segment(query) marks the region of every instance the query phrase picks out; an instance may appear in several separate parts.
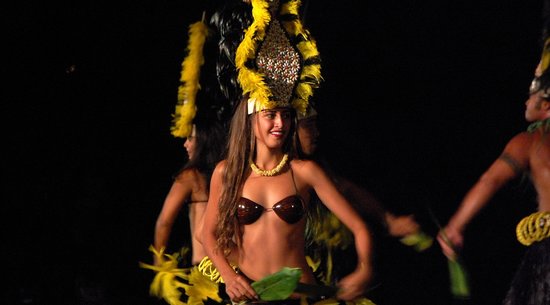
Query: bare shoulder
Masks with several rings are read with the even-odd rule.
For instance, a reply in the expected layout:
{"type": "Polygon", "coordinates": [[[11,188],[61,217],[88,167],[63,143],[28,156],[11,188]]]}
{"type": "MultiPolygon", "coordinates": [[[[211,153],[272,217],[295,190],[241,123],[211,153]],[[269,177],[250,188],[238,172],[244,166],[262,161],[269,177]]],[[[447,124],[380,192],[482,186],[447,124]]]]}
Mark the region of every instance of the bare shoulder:
{"type": "Polygon", "coordinates": [[[318,168],[320,169],[319,165],[314,161],[313,160],[305,159],[293,159],[290,163],[293,171],[297,171],[310,170],[318,168]]]}
{"type": "Polygon", "coordinates": [[[182,183],[188,183],[193,181],[197,181],[198,179],[205,178],[197,168],[188,168],[178,173],[179,174],[175,177],[175,181],[182,183]]]}
{"type": "Polygon", "coordinates": [[[521,132],[513,137],[506,145],[502,153],[499,158],[500,160],[504,161],[511,166],[514,171],[518,174],[524,169],[528,166],[530,155],[530,150],[531,144],[533,140],[533,135],[527,132],[521,132]]]}
{"type": "Polygon", "coordinates": [[[227,161],[225,160],[221,160],[223,161],[218,162],[215,168],[214,167],[213,175],[220,176],[218,175],[223,175],[224,172],[226,167],[227,161]]]}
{"type": "Polygon", "coordinates": [[[531,142],[533,138],[533,134],[526,132],[521,132],[513,137],[508,143],[507,146],[522,146],[531,142]]]}
{"type": "Polygon", "coordinates": [[[528,154],[528,150],[533,140],[533,134],[526,132],[521,132],[513,137],[506,145],[504,151],[509,154],[513,156],[519,156],[528,154]]]}
{"type": "Polygon", "coordinates": [[[293,159],[290,163],[293,172],[298,176],[308,181],[314,178],[324,174],[324,172],[320,166],[314,160],[293,159]]]}

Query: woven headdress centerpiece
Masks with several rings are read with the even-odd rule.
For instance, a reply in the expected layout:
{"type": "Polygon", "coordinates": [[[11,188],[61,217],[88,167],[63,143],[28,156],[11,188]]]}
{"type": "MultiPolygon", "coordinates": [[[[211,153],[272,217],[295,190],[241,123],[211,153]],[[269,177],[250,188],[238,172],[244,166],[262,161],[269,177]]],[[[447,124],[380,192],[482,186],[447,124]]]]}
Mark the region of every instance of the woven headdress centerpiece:
{"type": "Polygon", "coordinates": [[[309,99],[313,93],[313,89],[318,87],[321,80],[320,65],[320,57],[314,40],[303,26],[298,15],[300,1],[294,0],[251,0],[253,21],[246,31],[243,39],[237,49],[235,61],[238,72],[238,80],[243,91],[243,95],[248,97],[248,113],[279,107],[293,107],[298,114],[304,114],[308,107],[309,99]]]}

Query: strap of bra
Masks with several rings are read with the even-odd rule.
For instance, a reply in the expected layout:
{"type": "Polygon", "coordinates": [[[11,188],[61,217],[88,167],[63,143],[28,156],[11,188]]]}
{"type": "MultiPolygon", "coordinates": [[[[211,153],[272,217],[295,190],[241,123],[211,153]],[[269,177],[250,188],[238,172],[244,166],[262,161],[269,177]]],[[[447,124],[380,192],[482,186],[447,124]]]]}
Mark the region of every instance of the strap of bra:
{"type": "Polygon", "coordinates": [[[300,196],[297,188],[295,179],[293,174],[292,167],[288,167],[290,168],[290,171],[294,187],[295,187],[295,192],[297,196],[300,196]]]}
{"type": "Polygon", "coordinates": [[[201,199],[197,200],[192,200],[191,198],[187,198],[189,199],[186,199],[184,203],[187,204],[201,203],[206,202],[204,203],[208,202],[208,201],[207,197],[206,200],[201,199]]]}

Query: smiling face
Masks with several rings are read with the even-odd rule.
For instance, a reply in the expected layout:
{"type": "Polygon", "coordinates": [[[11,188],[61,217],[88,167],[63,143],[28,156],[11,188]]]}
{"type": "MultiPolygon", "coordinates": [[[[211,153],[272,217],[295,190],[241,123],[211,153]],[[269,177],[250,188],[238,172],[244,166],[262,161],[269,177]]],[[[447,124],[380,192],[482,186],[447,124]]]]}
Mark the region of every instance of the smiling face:
{"type": "Polygon", "coordinates": [[[292,119],[292,111],[288,108],[277,108],[273,109],[260,111],[254,114],[254,122],[253,127],[255,136],[258,142],[263,144],[269,148],[275,148],[282,147],[290,131],[292,119]]]}

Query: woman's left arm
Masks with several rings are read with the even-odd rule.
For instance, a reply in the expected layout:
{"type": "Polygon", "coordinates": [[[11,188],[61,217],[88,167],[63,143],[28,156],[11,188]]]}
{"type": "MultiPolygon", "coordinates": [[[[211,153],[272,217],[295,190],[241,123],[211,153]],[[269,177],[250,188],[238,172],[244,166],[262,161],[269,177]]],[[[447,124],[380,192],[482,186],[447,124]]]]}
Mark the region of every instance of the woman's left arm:
{"type": "Polygon", "coordinates": [[[363,294],[372,276],[371,256],[372,246],[372,241],[369,229],[366,224],[356,211],[340,192],[324,170],[317,163],[309,161],[300,161],[301,165],[298,166],[300,174],[305,180],[314,190],[317,194],[319,198],[354,235],[355,245],[358,260],[356,269],[339,282],[339,291],[337,297],[343,300],[351,300],[360,296],[363,294]]]}

